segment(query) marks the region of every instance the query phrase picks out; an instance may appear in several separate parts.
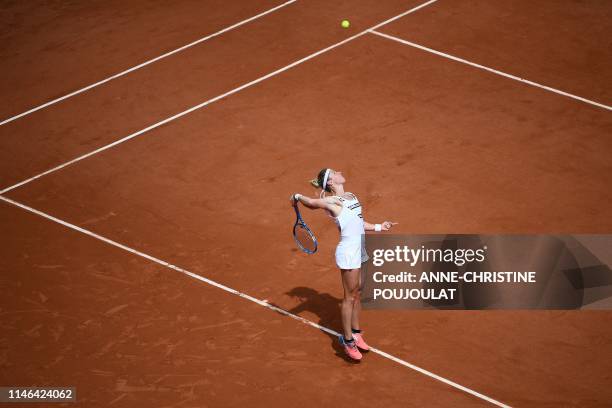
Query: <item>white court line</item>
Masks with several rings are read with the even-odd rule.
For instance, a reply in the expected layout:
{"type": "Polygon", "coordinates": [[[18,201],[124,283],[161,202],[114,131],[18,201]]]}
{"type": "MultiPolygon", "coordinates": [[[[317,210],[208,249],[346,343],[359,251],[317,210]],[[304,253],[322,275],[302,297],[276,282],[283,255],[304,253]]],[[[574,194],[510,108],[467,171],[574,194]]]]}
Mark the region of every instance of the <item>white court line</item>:
{"type": "MultiPolygon", "coordinates": [[[[182,268],[129,247],[85,229],[52,216],[48,214],[13,200],[0,195],[0,199],[8,203],[49,220],[86,235],[168,268],[233,294],[308,325],[323,331],[334,336],[340,336],[338,332],[320,325],[302,317],[270,304],[263,300],[251,296],[245,293],[229,287],[215,281],[194,273],[182,268]]],[[[487,396],[412,364],[408,362],[376,348],[371,348],[371,351],[381,356],[455,388],[500,407],[507,408],[511,407],[487,396]]]]}
{"type": "Polygon", "coordinates": [[[366,34],[370,31],[403,17],[437,1],[438,0],[431,0],[422,4],[363,31],[305,57],[281,68],[215,97],[156,123],[116,141],[90,152],[48,170],[4,189],[0,191],[0,195],[49,174],[120,144],[158,127],[168,123],[219,100],[266,80],[305,62],[331,50],[366,34]]]}
{"type": "Polygon", "coordinates": [[[149,60],[97,82],[68,94],[33,108],[20,114],[11,117],[0,122],[0,126],[4,125],[24,116],[25,116],[79,94],[130,73],[153,63],[189,48],[234,29],[257,19],[297,1],[298,0],[290,0],[286,2],[268,10],[230,26],[169,52],[149,60]]]}
{"type": "Polygon", "coordinates": [[[536,87],[561,95],[589,104],[608,110],[612,110],[612,107],[598,102],[594,101],[572,94],[544,85],[491,68],[457,57],[405,40],[394,36],[379,32],[374,29],[370,29],[368,32],[393,41],[432,53],[436,55],[469,65],[504,77],[508,78],[536,87]]]}

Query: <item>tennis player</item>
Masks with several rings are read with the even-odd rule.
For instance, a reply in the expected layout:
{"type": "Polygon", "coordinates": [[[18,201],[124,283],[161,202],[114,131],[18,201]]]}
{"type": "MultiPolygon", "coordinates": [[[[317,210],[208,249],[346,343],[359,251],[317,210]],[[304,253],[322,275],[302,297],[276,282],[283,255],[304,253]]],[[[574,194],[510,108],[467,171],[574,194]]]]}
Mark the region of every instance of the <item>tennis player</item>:
{"type": "Polygon", "coordinates": [[[349,192],[345,192],[344,187],[346,180],[341,172],[327,168],[320,171],[316,179],[311,180],[312,185],[321,189],[320,198],[310,198],[297,193],[291,197],[292,205],[302,204],[306,207],[312,209],[323,209],[335,221],[340,233],[340,241],[336,248],[335,255],[336,265],[340,270],[344,293],[341,310],[343,334],[339,339],[347,355],[353,360],[361,360],[362,356],[360,350],[368,352],[369,348],[363,337],[359,320],[361,305],[360,301],[361,277],[360,269],[362,263],[369,259],[367,254],[362,236],[367,231],[386,231],[392,228],[397,223],[386,221],[380,224],[371,224],[363,220],[362,207],[356,196],[349,192]],[[324,193],[333,194],[326,197],[324,193]]]}

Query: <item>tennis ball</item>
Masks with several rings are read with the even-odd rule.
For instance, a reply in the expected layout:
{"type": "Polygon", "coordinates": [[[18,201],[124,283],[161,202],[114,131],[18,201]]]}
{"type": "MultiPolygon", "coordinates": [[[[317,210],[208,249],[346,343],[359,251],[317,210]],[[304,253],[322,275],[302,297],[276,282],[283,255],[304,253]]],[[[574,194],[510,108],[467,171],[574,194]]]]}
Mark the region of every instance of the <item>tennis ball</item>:
{"type": "Polygon", "coordinates": [[[349,28],[350,24],[351,23],[347,20],[342,20],[341,25],[344,29],[349,28]]]}

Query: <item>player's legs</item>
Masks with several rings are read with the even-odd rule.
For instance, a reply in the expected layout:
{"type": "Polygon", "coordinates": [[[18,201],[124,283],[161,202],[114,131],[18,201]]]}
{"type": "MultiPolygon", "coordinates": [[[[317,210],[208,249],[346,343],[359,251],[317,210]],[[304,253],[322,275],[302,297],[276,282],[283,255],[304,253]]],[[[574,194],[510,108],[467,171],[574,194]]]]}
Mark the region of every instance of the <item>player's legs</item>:
{"type": "Polygon", "coordinates": [[[360,281],[360,268],[355,269],[341,269],[342,280],[344,292],[344,297],[342,303],[341,312],[344,338],[348,340],[352,339],[352,328],[359,329],[359,314],[360,306],[355,307],[355,303],[359,303],[360,281]],[[357,327],[354,326],[356,323],[357,327]]]}
{"type": "Polygon", "coordinates": [[[341,309],[343,332],[343,336],[341,336],[340,341],[344,348],[345,353],[353,360],[361,360],[362,356],[357,345],[352,332],[351,327],[354,304],[358,298],[359,284],[359,268],[355,269],[341,269],[342,280],[344,291],[344,296],[341,309]]]}
{"type": "Polygon", "coordinates": [[[361,290],[363,286],[363,276],[361,268],[358,269],[358,287],[356,291],[356,294],[353,305],[353,309],[351,317],[351,325],[352,329],[358,330],[362,329],[360,327],[359,318],[361,310],[361,303],[360,298],[361,294],[361,290]]]}
{"type": "Polygon", "coordinates": [[[361,291],[359,285],[358,288],[355,293],[353,304],[353,307],[351,317],[351,328],[353,329],[360,330],[359,315],[360,317],[361,305],[360,299],[361,291]]]}
{"type": "Polygon", "coordinates": [[[351,319],[351,325],[353,338],[358,348],[363,351],[369,351],[370,348],[363,338],[363,334],[360,327],[359,318],[361,310],[361,303],[360,298],[361,294],[361,290],[363,286],[363,278],[362,271],[360,268],[359,273],[359,284],[354,301],[353,305],[353,309],[351,319]]]}

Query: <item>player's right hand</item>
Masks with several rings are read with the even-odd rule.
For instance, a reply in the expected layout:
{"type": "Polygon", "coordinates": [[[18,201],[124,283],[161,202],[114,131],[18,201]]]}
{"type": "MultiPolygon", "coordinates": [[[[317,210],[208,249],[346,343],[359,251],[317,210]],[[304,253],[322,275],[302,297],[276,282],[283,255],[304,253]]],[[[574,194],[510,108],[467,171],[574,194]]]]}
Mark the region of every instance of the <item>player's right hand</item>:
{"type": "Polygon", "coordinates": [[[295,193],[291,195],[290,200],[292,206],[296,206],[297,205],[299,201],[298,201],[297,197],[299,194],[297,193],[295,193]]]}

